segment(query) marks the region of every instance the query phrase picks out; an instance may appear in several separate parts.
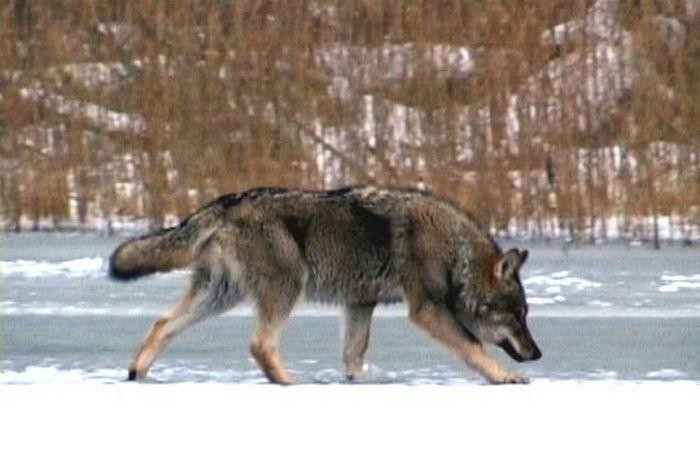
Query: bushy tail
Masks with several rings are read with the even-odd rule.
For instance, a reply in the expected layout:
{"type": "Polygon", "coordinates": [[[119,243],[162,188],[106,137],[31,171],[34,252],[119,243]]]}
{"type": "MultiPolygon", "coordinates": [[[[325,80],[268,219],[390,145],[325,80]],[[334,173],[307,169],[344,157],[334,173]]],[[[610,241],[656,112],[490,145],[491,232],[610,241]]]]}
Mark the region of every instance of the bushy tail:
{"type": "Polygon", "coordinates": [[[121,244],[111,255],[109,263],[109,274],[111,278],[119,280],[130,280],[156,272],[165,271],[186,267],[192,261],[194,244],[197,236],[186,223],[175,227],[161,230],[155,233],[132,239],[121,244]]]}
{"type": "Polygon", "coordinates": [[[188,266],[194,257],[196,244],[200,239],[206,237],[216,226],[220,225],[225,213],[229,210],[245,200],[253,200],[258,197],[266,195],[272,195],[286,191],[278,188],[260,188],[241,193],[225,194],[202,207],[183,221],[180,225],[127,241],[119,246],[110,257],[109,268],[110,277],[120,280],[129,280],[160,271],[167,271],[188,266]]]}

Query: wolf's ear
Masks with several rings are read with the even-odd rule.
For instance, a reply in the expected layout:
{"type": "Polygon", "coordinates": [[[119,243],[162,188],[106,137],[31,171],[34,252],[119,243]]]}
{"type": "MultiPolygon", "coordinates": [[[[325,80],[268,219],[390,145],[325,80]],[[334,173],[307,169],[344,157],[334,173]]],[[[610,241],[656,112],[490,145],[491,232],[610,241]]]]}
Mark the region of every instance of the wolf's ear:
{"type": "Polygon", "coordinates": [[[493,268],[495,279],[512,278],[516,273],[522,264],[524,263],[528,256],[528,250],[521,251],[517,249],[509,249],[496,263],[493,268]]]}
{"type": "Polygon", "coordinates": [[[520,251],[520,266],[521,266],[526,262],[529,255],[529,251],[526,249],[524,249],[520,251]]]}

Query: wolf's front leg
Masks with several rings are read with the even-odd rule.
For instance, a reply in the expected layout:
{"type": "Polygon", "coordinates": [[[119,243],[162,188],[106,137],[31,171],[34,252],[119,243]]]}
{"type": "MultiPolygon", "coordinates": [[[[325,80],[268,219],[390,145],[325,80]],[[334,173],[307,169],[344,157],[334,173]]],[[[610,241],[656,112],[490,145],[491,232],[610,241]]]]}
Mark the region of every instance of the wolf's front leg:
{"type": "MultiPolygon", "coordinates": [[[[283,328],[291,312],[293,306],[298,296],[284,295],[277,290],[278,296],[273,297],[268,294],[261,295],[258,300],[257,325],[250,346],[250,352],[258,365],[270,382],[282,385],[288,385],[292,383],[292,379],[284,367],[279,355],[280,339],[283,328]]],[[[267,285],[272,288],[272,283],[267,285]]]]}
{"type": "Polygon", "coordinates": [[[343,331],[343,360],[346,371],[346,379],[349,381],[356,381],[361,375],[363,370],[364,358],[368,345],[369,341],[371,317],[376,304],[349,304],[344,306],[343,331]]]}
{"type": "Polygon", "coordinates": [[[423,303],[411,307],[410,318],[414,323],[427,332],[430,336],[450,349],[466,362],[469,366],[483,376],[492,383],[498,384],[515,383],[528,383],[527,379],[518,373],[510,372],[493,359],[488,356],[480,343],[476,343],[468,339],[454,317],[445,307],[432,303],[423,303]]]}

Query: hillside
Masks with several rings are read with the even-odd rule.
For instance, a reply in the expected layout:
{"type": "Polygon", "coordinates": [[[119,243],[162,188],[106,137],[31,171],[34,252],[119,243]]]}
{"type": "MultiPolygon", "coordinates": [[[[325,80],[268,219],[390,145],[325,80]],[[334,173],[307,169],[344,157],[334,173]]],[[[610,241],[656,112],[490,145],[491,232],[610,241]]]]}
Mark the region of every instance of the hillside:
{"type": "Polygon", "coordinates": [[[700,240],[700,1],[558,0],[545,2],[391,1],[202,1],[53,2],[11,0],[0,7],[0,218],[5,229],[80,227],[113,229],[124,223],[147,223],[154,227],[171,222],[219,194],[263,185],[328,188],[357,183],[425,187],[460,202],[500,235],[557,238],[591,241],[619,238],[655,242],[665,238],[690,242],[700,240]]]}

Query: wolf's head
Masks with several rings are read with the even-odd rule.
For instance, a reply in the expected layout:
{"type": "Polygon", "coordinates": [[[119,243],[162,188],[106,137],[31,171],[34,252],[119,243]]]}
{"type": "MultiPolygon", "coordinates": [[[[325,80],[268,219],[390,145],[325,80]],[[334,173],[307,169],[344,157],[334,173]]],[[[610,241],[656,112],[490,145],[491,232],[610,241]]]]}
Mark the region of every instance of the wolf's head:
{"type": "Polygon", "coordinates": [[[542,354],[532,337],[526,323],[528,309],[523,288],[519,276],[519,269],[528,258],[528,250],[511,249],[499,257],[491,269],[493,282],[492,287],[471,306],[468,323],[461,321],[465,327],[481,341],[492,343],[500,347],[513,359],[520,362],[539,359],[542,354]]]}

